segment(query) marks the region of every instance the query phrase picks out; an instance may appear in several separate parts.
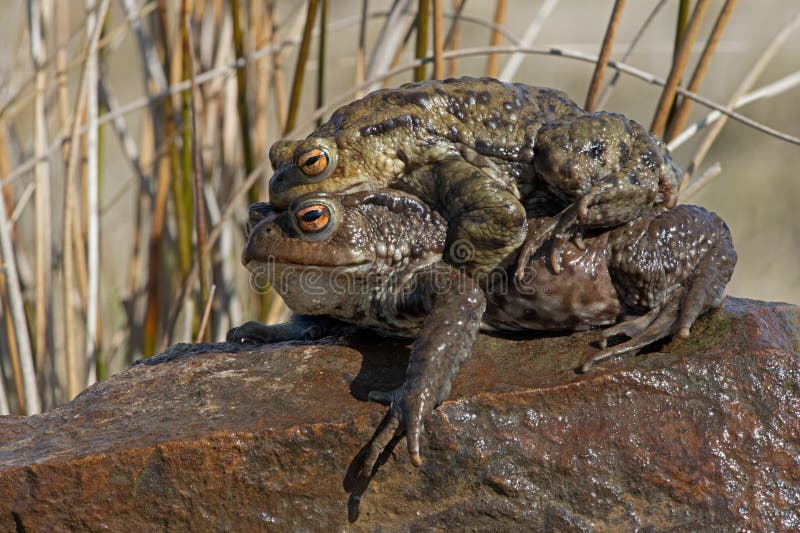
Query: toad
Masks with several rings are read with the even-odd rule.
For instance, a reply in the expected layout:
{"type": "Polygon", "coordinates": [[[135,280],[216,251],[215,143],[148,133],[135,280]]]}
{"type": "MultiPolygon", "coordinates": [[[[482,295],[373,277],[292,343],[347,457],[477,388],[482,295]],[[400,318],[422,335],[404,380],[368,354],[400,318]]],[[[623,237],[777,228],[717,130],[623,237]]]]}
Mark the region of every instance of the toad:
{"type": "Polygon", "coordinates": [[[276,208],[286,208],[290,202],[312,191],[339,194],[389,187],[412,193],[443,215],[448,224],[446,261],[457,263],[478,279],[499,265],[506,265],[524,242],[523,253],[518,255],[520,266],[547,238],[556,237],[552,262],[557,267],[564,242],[585,228],[612,227],[630,221],[653,206],[674,207],[680,178],[664,143],[622,115],[604,112],[588,114],[559,90],[503,82],[489,78],[460,78],[407,84],[395,89],[380,90],[342,107],[303,141],[282,140],[271,146],[270,159],[275,171],[269,182],[269,200],[276,208]],[[534,235],[526,230],[530,204],[553,218],[534,235]],[[455,257],[451,252],[454,242],[471,242],[474,252],[468,257],[455,257]]]}
{"type": "MultiPolygon", "coordinates": [[[[295,314],[289,322],[271,326],[252,321],[228,331],[228,341],[272,343],[293,340],[313,340],[340,333],[350,325],[367,328],[385,335],[414,338],[404,384],[394,391],[370,393],[370,399],[387,402],[390,408],[368,447],[363,473],[369,475],[379,455],[394,438],[405,434],[412,464],[421,465],[419,442],[425,416],[449,396],[451,385],[462,363],[470,356],[479,328],[506,330],[574,330],[610,326],[602,332],[602,342],[622,334],[630,339],[612,346],[605,346],[585,363],[584,369],[608,357],[632,354],[648,344],[671,335],[687,336],[698,315],[720,304],[736,260],[728,228],[718,216],[697,206],[681,205],[669,210],[651,209],[618,228],[587,233],[581,247],[568,241],[559,260],[561,273],[556,276],[547,247],[527,258],[521,275],[516,275],[514,261],[506,270],[497,269],[483,288],[463,269],[444,262],[448,229],[445,219],[414,196],[394,190],[380,190],[340,196],[314,193],[296,199],[285,212],[269,204],[252,204],[249,212],[252,229],[241,259],[249,270],[265,276],[295,314]]],[[[542,223],[542,219],[531,219],[531,227],[542,223]]]]}

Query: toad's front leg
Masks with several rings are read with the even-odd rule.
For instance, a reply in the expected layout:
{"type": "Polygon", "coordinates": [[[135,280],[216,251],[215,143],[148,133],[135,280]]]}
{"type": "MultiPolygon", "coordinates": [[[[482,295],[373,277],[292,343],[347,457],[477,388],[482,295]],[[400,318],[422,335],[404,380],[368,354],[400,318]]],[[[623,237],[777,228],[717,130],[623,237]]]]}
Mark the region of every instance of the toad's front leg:
{"type": "Polygon", "coordinates": [[[409,179],[411,191],[433,205],[448,220],[448,233],[445,252],[445,261],[464,270],[468,275],[480,280],[495,268],[504,264],[524,241],[527,230],[527,217],[515,185],[505,180],[487,159],[476,154],[469,153],[465,156],[458,155],[414,171],[409,179]]]}
{"type": "Polygon", "coordinates": [[[471,354],[485,307],[484,294],[470,278],[448,265],[439,263],[415,275],[409,290],[398,296],[393,307],[398,317],[420,314],[426,315],[412,350],[403,386],[388,392],[376,391],[370,392],[370,399],[389,403],[389,409],[366,448],[362,475],[370,476],[379,456],[394,438],[405,434],[411,461],[414,466],[421,466],[419,442],[426,416],[449,396],[452,383],[462,364],[471,354]]]}

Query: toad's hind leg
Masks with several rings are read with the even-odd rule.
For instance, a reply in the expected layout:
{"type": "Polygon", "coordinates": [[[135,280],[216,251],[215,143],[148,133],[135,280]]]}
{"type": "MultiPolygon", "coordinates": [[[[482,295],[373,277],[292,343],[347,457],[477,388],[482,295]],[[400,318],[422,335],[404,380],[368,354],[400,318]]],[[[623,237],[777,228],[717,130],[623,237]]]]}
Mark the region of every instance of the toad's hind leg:
{"type": "Polygon", "coordinates": [[[707,310],[721,305],[726,284],[730,280],[736,259],[728,228],[717,215],[696,206],[682,205],[671,210],[643,218],[616,231],[610,237],[610,264],[615,285],[622,300],[630,307],[643,306],[650,309],[646,314],[607,329],[602,333],[601,350],[582,365],[585,372],[595,362],[619,355],[633,354],[647,345],[674,334],[685,339],[698,316],[707,310]],[[605,344],[609,338],[624,334],[629,340],[609,348],[605,344]]]}

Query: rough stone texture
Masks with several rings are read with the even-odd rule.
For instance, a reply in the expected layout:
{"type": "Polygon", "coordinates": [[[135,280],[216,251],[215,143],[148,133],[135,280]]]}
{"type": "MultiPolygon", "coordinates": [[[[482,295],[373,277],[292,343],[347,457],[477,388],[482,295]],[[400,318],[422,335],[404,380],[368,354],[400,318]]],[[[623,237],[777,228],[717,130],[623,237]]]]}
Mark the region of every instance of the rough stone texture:
{"type": "Polygon", "coordinates": [[[674,341],[645,356],[604,364],[584,376],[571,370],[591,351],[596,332],[522,340],[481,336],[475,355],[458,376],[451,398],[429,418],[423,440],[423,467],[414,469],[401,442],[368,484],[348,474],[386,408],[363,400],[369,388],[391,388],[401,381],[408,348],[386,340],[357,338],[326,345],[285,345],[247,349],[231,344],[179,346],[90,388],[66,406],[40,416],[0,418],[0,530],[109,530],[116,531],[293,529],[414,530],[432,528],[571,530],[797,530],[800,526],[800,307],[729,298],[724,309],[700,320],[688,341],[674,341]]]}

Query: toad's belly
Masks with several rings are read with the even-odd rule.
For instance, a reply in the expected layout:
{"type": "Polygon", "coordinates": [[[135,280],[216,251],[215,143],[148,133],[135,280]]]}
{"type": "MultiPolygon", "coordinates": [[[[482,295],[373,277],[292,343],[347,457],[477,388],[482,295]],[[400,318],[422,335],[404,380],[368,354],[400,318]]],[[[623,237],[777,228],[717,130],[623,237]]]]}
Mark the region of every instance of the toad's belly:
{"type": "MultiPolygon", "coordinates": [[[[526,267],[524,276],[519,281],[511,274],[505,285],[498,283],[489,285],[487,289],[487,308],[483,318],[485,324],[493,328],[510,331],[531,330],[579,330],[616,323],[621,310],[621,305],[607,268],[605,252],[606,236],[601,236],[586,242],[586,250],[580,250],[570,242],[565,246],[561,261],[562,272],[554,274],[549,262],[548,253],[539,252],[533,256],[526,267]]],[[[549,253],[549,246],[543,249],[549,253]]]]}

